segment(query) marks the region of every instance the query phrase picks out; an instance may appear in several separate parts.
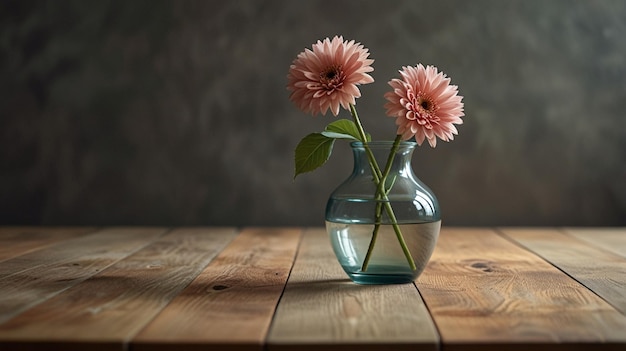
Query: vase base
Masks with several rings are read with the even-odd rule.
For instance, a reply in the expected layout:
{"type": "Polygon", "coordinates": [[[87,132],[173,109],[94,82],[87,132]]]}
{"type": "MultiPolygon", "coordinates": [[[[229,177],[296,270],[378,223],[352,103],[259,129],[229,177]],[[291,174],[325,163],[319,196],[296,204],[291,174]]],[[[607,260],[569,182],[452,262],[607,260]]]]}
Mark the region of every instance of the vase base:
{"type": "Polygon", "coordinates": [[[352,281],[358,284],[368,285],[381,284],[401,284],[412,283],[417,276],[416,272],[408,272],[404,273],[393,270],[386,272],[381,272],[381,268],[377,268],[371,269],[371,272],[363,272],[359,270],[355,270],[347,269],[347,267],[343,267],[346,272],[352,281]]]}
{"type": "Polygon", "coordinates": [[[394,284],[403,284],[412,283],[413,281],[412,277],[402,276],[389,276],[387,275],[383,276],[369,275],[353,274],[349,274],[350,279],[355,283],[365,285],[371,285],[394,284]]]}

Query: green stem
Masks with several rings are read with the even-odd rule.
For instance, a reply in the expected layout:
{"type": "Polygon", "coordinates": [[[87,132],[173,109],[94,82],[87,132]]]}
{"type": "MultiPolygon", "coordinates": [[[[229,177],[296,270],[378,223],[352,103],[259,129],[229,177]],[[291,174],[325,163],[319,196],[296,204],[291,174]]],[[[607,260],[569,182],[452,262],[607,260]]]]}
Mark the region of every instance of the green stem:
{"type": "Polygon", "coordinates": [[[374,229],[372,235],[365,258],[364,259],[361,269],[363,272],[367,270],[372,253],[375,246],[378,234],[380,228],[382,213],[382,202],[377,200],[376,209],[375,216],[376,216],[374,229]]]}
{"type": "Polygon", "coordinates": [[[389,154],[382,176],[378,185],[377,186],[376,198],[377,200],[375,225],[371,240],[364,260],[362,266],[362,271],[366,271],[375,245],[378,233],[382,220],[382,205],[383,201],[387,205],[386,210],[391,220],[394,227],[394,230],[399,241],[402,249],[412,269],[416,269],[414,262],[402,235],[393,211],[387,197],[388,191],[392,189],[386,189],[385,185],[398,149],[401,141],[401,135],[397,135],[389,154]]]}
{"type": "Polygon", "coordinates": [[[412,270],[416,270],[417,268],[415,264],[411,254],[401,232],[399,225],[397,224],[397,220],[394,213],[390,203],[387,201],[385,201],[385,208],[388,215],[389,216],[396,235],[405,256],[412,270]]]}
{"type": "Polygon", "coordinates": [[[402,139],[401,135],[397,135],[395,139],[386,164],[385,169],[383,173],[383,177],[385,178],[388,176],[395,158],[395,154],[397,151],[402,140],[402,139]]]}
{"type": "Polygon", "coordinates": [[[376,160],[367,142],[367,138],[355,107],[351,103],[350,108],[351,114],[357,127],[358,132],[365,149],[369,162],[377,189],[376,194],[377,205],[376,210],[376,221],[371,240],[361,270],[366,271],[376,242],[381,222],[382,212],[380,204],[384,202],[385,211],[391,220],[392,226],[400,244],[404,254],[412,270],[416,270],[416,266],[404,239],[396,218],[392,207],[388,199],[384,184],[389,173],[393,162],[393,158],[401,140],[401,135],[396,136],[394,143],[386,164],[384,174],[380,169],[376,160]]]}
{"type": "Polygon", "coordinates": [[[382,176],[382,173],[370,148],[367,142],[367,137],[362,126],[360,119],[356,110],[355,106],[351,104],[350,107],[352,116],[357,127],[359,135],[367,154],[370,166],[372,170],[376,185],[378,185],[382,176]]]}
{"type": "Polygon", "coordinates": [[[385,189],[386,181],[395,157],[395,153],[400,145],[401,137],[399,134],[394,141],[392,148],[379,183],[377,187],[376,198],[377,202],[375,212],[375,226],[372,234],[372,238],[368,247],[368,249],[362,265],[362,271],[366,271],[374,248],[382,220],[382,205],[383,195],[386,195],[390,189],[385,189]]]}

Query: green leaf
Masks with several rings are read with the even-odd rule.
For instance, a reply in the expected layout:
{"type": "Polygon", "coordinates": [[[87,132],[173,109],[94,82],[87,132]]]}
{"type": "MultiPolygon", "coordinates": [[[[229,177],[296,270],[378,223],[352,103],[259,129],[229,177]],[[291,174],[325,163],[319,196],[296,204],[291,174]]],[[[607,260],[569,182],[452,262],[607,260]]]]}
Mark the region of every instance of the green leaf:
{"type": "Polygon", "coordinates": [[[321,134],[328,138],[338,139],[342,139],[359,140],[354,137],[354,136],[347,134],[345,134],[334,132],[325,131],[321,133],[321,134]]]}
{"type": "Polygon", "coordinates": [[[312,171],[324,165],[331,155],[335,139],[326,137],[320,133],[313,133],[306,136],[300,141],[295,150],[295,169],[294,180],[299,174],[312,171]]]}
{"type": "MultiPolygon", "coordinates": [[[[354,139],[362,141],[358,131],[357,127],[353,121],[346,119],[340,119],[333,122],[326,126],[325,132],[329,132],[352,136],[354,139]]],[[[368,134],[366,134],[366,141],[371,141],[371,136],[368,134]]]]}

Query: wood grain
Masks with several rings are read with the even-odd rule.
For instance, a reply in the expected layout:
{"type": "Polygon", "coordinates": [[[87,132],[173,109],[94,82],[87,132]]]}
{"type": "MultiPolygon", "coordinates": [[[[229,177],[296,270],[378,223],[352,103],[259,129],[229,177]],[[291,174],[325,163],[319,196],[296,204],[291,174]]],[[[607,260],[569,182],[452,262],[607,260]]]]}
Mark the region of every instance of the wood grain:
{"type": "Polygon", "coordinates": [[[0,323],[5,321],[31,307],[81,282],[146,245],[165,232],[162,228],[111,228],[78,238],[61,242],[51,246],[4,261],[0,267],[0,323]]]}
{"type": "Polygon", "coordinates": [[[622,227],[620,228],[565,228],[564,232],[571,236],[584,241],[589,244],[605,249],[626,258],[626,227],[622,227]]]}
{"type": "MultiPolygon", "coordinates": [[[[616,308],[626,315],[626,258],[610,251],[590,245],[588,241],[582,241],[555,229],[511,229],[502,229],[504,234],[544,258],[592,290],[616,308]]],[[[626,336],[626,328],[623,332],[626,336]]]]}
{"type": "Polygon", "coordinates": [[[489,350],[512,349],[587,349],[590,343],[597,343],[593,350],[622,349],[626,338],[626,317],[589,290],[534,254],[520,247],[491,230],[483,229],[453,229],[443,228],[436,249],[427,267],[417,281],[417,285],[439,329],[445,350],[489,350]]]}
{"type": "Polygon", "coordinates": [[[18,256],[50,245],[57,242],[85,235],[86,234],[95,231],[95,228],[87,227],[49,228],[51,227],[0,227],[0,262],[10,258],[18,256]]]}
{"type": "Polygon", "coordinates": [[[431,261],[416,283],[420,291],[413,285],[362,286],[350,282],[336,260],[324,229],[309,229],[302,235],[301,228],[247,228],[238,234],[234,228],[181,228],[171,231],[161,228],[108,228],[90,233],[88,228],[0,227],[0,247],[0,251],[12,255],[0,262],[0,350],[163,350],[326,350],[502,350],[624,350],[626,343],[626,314],[623,309],[626,267],[624,228],[512,228],[494,229],[444,228],[431,261]]]}
{"type": "Polygon", "coordinates": [[[351,282],[343,271],[334,255],[325,230],[321,229],[306,232],[284,294],[278,307],[268,340],[269,351],[284,350],[390,350],[436,350],[439,339],[433,324],[418,292],[413,284],[397,285],[358,285],[351,282]]]}
{"type": "Polygon", "coordinates": [[[301,229],[252,228],[245,230],[228,246],[215,259],[160,315],[133,340],[132,349],[136,351],[155,350],[205,350],[209,348],[215,350],[261,350],[277,304],[291,269],[300,239],[301,229]]]}
{"type": "Polygon", "coordinates": [[[211,260],[235,235],[235,230],[227,228],[219,229],[183,228],[167,234],[147,246],[70,289],[14,318],[5,324],[0,324],[0,345],[28,347],[35,350],[53,346],[62,350],[75,349],[124,350],[129,340],[160,312],[211,260]]]}

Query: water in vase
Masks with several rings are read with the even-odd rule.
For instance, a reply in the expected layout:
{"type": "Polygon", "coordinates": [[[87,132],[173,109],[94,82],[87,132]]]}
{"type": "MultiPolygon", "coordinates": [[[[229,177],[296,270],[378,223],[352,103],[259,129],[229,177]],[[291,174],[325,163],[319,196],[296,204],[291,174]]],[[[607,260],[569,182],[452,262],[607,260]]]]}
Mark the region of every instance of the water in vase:
{"type": "Polygon", "coordinates": [[[392,225],[384,224],[380,226],[376,242],[367,269],[363,272],[362,265],[368,250],[374,228],[374,224],[364,224],[342,223],[327,221],[326,227],[330,237],[332,246],[343,268],[353,281],[363,284],[404,283],[413,281],[424,269],[432,254],[439,235],[441,221],[411,224],[400,224],[400,229],[417,269],[412,270],[402,249],[392,225]]]}

